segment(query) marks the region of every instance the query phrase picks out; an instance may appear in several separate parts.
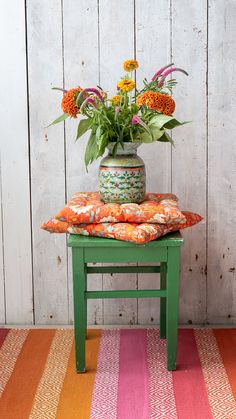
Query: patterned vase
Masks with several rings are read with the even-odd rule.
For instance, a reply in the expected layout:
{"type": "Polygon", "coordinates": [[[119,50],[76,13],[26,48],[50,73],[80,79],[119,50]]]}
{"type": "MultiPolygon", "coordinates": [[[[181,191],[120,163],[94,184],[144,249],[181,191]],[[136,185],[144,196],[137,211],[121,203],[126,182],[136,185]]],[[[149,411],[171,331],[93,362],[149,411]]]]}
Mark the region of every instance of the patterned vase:
{"type": "Polygon", "coordinates": [[[137,154],[137,149],[140,144],[128,142],[124,144],[124,149],[120,146],[118,147],[116,156],[112,157],[112,150],[114,146],[114,143],[109,143],[108,148],[109,152],[107,156],[102,159],[99,169],[99,185],[100,199],[106,203],[131,203],[129,202],[139,203],[143,201],[145,193],[146,180],[145,173],[145,166],[143,161],[137,154]]]}

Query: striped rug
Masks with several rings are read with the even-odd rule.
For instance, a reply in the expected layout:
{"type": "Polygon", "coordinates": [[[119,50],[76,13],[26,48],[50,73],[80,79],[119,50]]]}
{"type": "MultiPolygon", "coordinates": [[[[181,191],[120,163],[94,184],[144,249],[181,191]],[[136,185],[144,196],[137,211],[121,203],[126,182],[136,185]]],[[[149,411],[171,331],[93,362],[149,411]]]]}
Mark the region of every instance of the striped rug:
{"type": "Polygon", "coordinates": [[[0,419],[24,419],[28,418],[39,419],[84,419],[88,418],[97,419],[162,419],[204,419],[215,418],[236,419],[236,329],[219,329],[215,330],[205,329],[179,329],[178,368],[176,372],[167,372],[165,364],[165,341],[160,339],[158,329],[129,329],[89,330],[88,334],[86,354],[87,360],[87,374],[75,374],[73,331],[68,329],[44,330],[0,329],[0,419]]]}

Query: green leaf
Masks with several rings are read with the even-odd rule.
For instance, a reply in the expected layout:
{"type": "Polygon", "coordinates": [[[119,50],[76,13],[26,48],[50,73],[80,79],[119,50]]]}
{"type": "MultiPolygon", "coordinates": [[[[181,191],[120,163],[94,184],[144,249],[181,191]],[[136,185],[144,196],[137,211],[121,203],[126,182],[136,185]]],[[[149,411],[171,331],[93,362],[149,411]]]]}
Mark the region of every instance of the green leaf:
{"type": "Polygon", "coordinates": [[[93,162],[97,157],[98,152],[98,148],[96,140],[96,133],[92,132],[90,136],[86,147],[85,154],[85,162],[86,168],[87,170],[87,166],[93,162]]]}
{"type": "Polygon", "coordinates": [[[97,141],[98,149],[98,156],[96,157],[99,157],[103,155],[108,144],[108,132],[106,131],[103,133],[97,129],[96,132],[97,141]]]}
{"type": "Polygon", "coordinates": [[[158,141],[163,142],[170,142],[174,147],[174,143],[170,135],[165,131],[161,138],[158,139],[158,141]]]}
{"type": "Polygon", "coordinates": [[[174,118],[172,120],[164,124],[163,127],[167,129],[172,129],[178,126],[180,126],[191,122],[192,121],[188,121],[180,122],[174,118]]]}
{"type": "Polygon", "coordinates": [[[161,138],[164,132],[164,131],[165,130],[161,129],[154,124],[150,124],[149,127],[150,130],[152,134],[153,140],[151,141],[156,141],[160,139],[158,138],[161,138]]]}
{"type": "Polygon", "coordinates": [[[77,130],[77,134],[76,139],[77,140],[88,131],[91,127],[91,119],[89,118],[87,119],[83,119],[79,122],[77,130]]]}
{"type": "Polygon", "coordinates": [[[137,142],[150,143],[154,141],[153,137],[147,132],[141,132],[143,133],[138,132],[135,136],[134,138],[135,142],[137,142]]]}
{"type": "Polygon", "coordinates": [[[165,124],[174,119],[172,116],[168,116],[163,114],[157,114],[150,120],[148,125],[150,124],[155,125],[159,128],[162,128],[165,124]]]}
{"type": "Polygon", "coordinates": [[[52,90],[56,90],[61,91],[64,93],[66,92],[66,90],[62,88],[56,87],[52,87],[52,90]]]}
{"type": "Polygon", "coordinates": [[[151,124],[155,125],[159,128],[173,129],[174,128],[185,124],[191,121],[180,122],[177,120],[172,116],[170,116],[162,114],[157,114],[150,120],[148,125],[151,124]]]}
{"type": "Polygon", "coordinates": [[[48,124],[47,128],[53,125],[63,121],[67,119],[69,116],[69,115],[65,113],[59,117],[55,120],[49,125],[48,124]]]}
{"type": "Polygon", "coordinates": [[[112,150],[112,156],[115,157],[116,155],[117,150],[119,143],[119,141],[117,141],[114,146],[112,150]]]}

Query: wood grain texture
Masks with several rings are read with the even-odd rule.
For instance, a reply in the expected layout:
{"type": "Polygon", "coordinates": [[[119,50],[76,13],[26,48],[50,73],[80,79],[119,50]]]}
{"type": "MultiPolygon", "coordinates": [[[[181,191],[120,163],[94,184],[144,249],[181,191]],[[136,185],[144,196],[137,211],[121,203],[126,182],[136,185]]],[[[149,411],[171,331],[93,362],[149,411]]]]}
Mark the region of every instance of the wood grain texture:
{"type": "Polygon", "coordinates": [[[3,233],[2,228],[3,224],[2,213],[2,197],[1,182],[2,184],[1,177],[1,155],[0,157],[0,322],[1,324],[5,324],[6,320],[5,311],[5,288],[4,257],[4,252],[3,233]]]}
{"type": "MultiPolygon", "coordinates": [[[[235,61],[236,57],[236,3],[232,0],[158,0],[80,0],[20,0],[16,2],[3,1],[0,17],[0,30],[3,59],[0,66],[1,105],[1,191],[0,240],[0,322],[30,324],[34,321],[33,310],[36,324],[72,324],[71,257],[66,248],[65,235],[49,235],[40,229],[40,225],[64,206],[65,201],[76,191],[92,191],[98,188],[97,174],[99,162],[95,162],[87,173],[83,162],[86,138],[74,142],[77,121],[71,121],[49,128],[44,128],[61,113],[60,105],[61,93],[49,90],[51,86],[84,87],[100,84],[111,95],[116,92],[116,83],[123,74],[122,64],[125,59],[136,57],[140,65],[137,74],[137,84],[141,83],[144,76],[150,78],[159,67],[173,60],[177,66],[183,66],[189,73],[189,77],[176,73],[179,84],[173,94],[177,104],[176,115],[179,119],[192,120],[191,124],[175,129],[172,134],[176,145],[174,149],[168,144],[142,145],[138,152],[145,161],[147,170],[147,187],[148,191],[173,192],[179,196],[182,209],[199,212],[206,220],[184,232],[185,243],[182,253],[182,268],[180,298],[180,323],[232,323],[236,321],[235,301],[236,297],[235,272],[236,266],[234,237],[236,232],[234,217],[236,210],[236,149],[234,137],[234,117],[236,105],[235,61]]],[[[107,324],[154,324],[159,322],[159,301],[134,300],[89,301],[88,323],[107,324]]],[[[88,281],[89,290],[107,289],[155,288],[159,283],[158,275],[132,273],[125,275],[91,275],[88,281]]]]}
{"type": "MultiPolygon", "coordinates": [[[[116,84],[120,79],[124,72],[123,67],[123,60],[134,58],[134,4],[133,0],[122,0],[118,2],[115,0],[103,0],[99,2],[99,24],[100,46],[100,85],[107,91],[109,96],[111,96],[116,93],[116,84]],[[119,33],[115,28],[120,28],[119,33]]],[[[128,301],[124,299],[118,300],[104,300],[104,324],[110,324],[117,323],[121,324],[136,323],[137,319],[137,300],[133,299],[128,301]]],[[[114,274],[113,276],[109,275],[103,275],[103,289],[132,289],[136,289],[137,285],[137,274],[132,274],[120,275],[114,274]]]]}
{"type": "MultiPolygon", "coordinates": [[[[172,57],[177,67],[184,67],[189,73],[188,77],[180,73],[175,73],[178,84],[174,94],[177,105],[175,113],[178,120],[192,120],[191,124],[173,130],[173,138],[175,142],[175,148],[172,148],[172,190],[180,199],[181,208],[197,212],[205,217],[206,213],[206,177],[207,173],[206,160],[207,141],[206,116],[206,108],[207,104],[206,97],[207,51],[207,3],[203,0],[194,0],[190,2],[186,0],[172,0],[172,10],[171,14],[172,28],[172,57]]],[[[205,274],[206,256],[206,229],[205,220],[197,226],[184,232],[185,244],[182,251],[180,301],[180,322],[186,321],[196,323],[205,322],[206,310],[206,278],[205,274]]]]}
{"type": "Polygon", "coordinates": [[[33,250],[33,259],[35,311],[35,319],[37,324],[59,324],[68,322],[67,260],[66,239],[65,235],[45,235],[44,231],[40,229],[40,225],[65,204],[65,178],[64,145],[64,134],[63,123],[49,128],[44,128],[61,113],[59,102],[58,92],[50,91],[51,86],[63,86],[62,34],[62,15],[61,4],[58,0],[27,1],[29,82],[30,133],[31,149],[31,172],[32,206],[33,250]]]}
{"type": "MultiPolygon", "coordinates": [[[[165,64],[170,62],[170,2],[167,0],[156,1],[152,0],[145,2],[145,8],[143,0],[136,0],[135,5],[135,22],[136,56],[140,66],[137,72],[137,82],[140,87],[145,76],[149,81],[157,70],[165,64]],[[158,17],[158,25],[157,22],[157,15],[158,17]]],[[[171,185],[171,147],[169,143],[163,143],[157,142],[154,144],[145,144],[138,149],[138,154],[143,158],[146,167],[147,187],[147,192],[157,192],[155,191],[165,192],[170,191],[171,185]]],[[[138,299],[138,322],[142,324],[155,324],[159,322],[159,300],[138,299]]],[[[150,275],[138,274],[138,287],[141,289],[146,287],[155,288],[159,283],[158,275],[150,275]]]]}
{"type": "Polygon", "coordinates": [[[10,2],[4,1],[1,6],[0,23],[1,56],[5,58],[1,60],[1,103],[0,107],[1,117],[1,162],[2,198],[4,262],[6,301],[6,322],[11,323],[32,323],[33,319],[32,284],[31,233],[29,176],[28,143],[27,87],[25,28],[25,9],[24,0],[16,2],[10,2]]]}
{"type": "MultiPolygon", "coordinates": [[[[98,33],[98,9],[97,0],[81,0],[78,9],[78,3],[73,0],[68,0],[63,3],[64,56],[64,73],[65,87],[70,88],[78,85],[84,88],[97,86],[99,82],[99,56],[98,33]]],[[[87,173],[84,162],[84,156],[86,144],[89,134],[85,135],[82,139],[75,143],[75,134],[79,119],[67,121],[65,125],[66,143],[66,189],[68,198],[77,191],[93,191],[98,189],[98,162],[90,166],[87,173]]],[[[88,324],[100,324],[103,318],[102,307],[102,301],[88,301],[88,324]]],[[[68,256],[69,300],[69,310],[70,324],[73,320],[72,299],[72,290],[71,253],[69,252],[68,256]]],[[[97,275],[91,278],[89,274],[88,279],[88,284],[89,290],[102,289],[102,275],[97,275]]]]}
{"type": "Polygon", "coordinates": [[[236,69],[235,65],[236,49],[236,4],[233,0],[217,1],[209,0],[209,42],[208,46],[209,54],[208,110],[208,132],[209,136],[208,161],[208,215],[209,219],[208,230],[208,277],[207,300],[207,322],[228,323],[236,323],[236,257],[235,244],[236,226],[235,222],[236,206],[236,144],[234,136],[235,126],[236,94],[236,69]]]}

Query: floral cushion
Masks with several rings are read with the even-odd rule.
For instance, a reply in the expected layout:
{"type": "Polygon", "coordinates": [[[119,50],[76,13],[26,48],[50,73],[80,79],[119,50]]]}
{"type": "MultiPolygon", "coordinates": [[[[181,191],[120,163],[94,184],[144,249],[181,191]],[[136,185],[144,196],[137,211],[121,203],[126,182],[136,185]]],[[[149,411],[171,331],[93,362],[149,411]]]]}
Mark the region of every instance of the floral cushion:
{"type": "Polygon", "coordinates": [[[178,206],[178,200],[176,196],[172,194],[159,194],[149,193],[145,195],[145,199],[141,204],[129,203],[128,204],[104,203],[100,200],[98,192],[80,193],[75,194],[64,208],[57,214],[55,218],[61,221],[66,221],[73,224],[79,224],[83,223],[90,224],[109,222],[116,223],[124,222],[133,223],[150,223],[169,224],[186,221],[184,216],[178,206]]]}
{"type": "Polygon", "coordinates": [[[185,222],[179,222],[174,224],[140,223],[142,224],[132,223],[113,223],[85,224],[75,225],[71,223],[59,220],[54,218],[50,220],[42,226],[43,229],[53,233],[67,233],[110,238],[132,242],[139,244],[143,244],[156,239],[170,232],[178,231],[178,230],[193,226],[202,220],[201,216],[197,214],[189,212],[183,212],[185,218],[185,222]]]}

